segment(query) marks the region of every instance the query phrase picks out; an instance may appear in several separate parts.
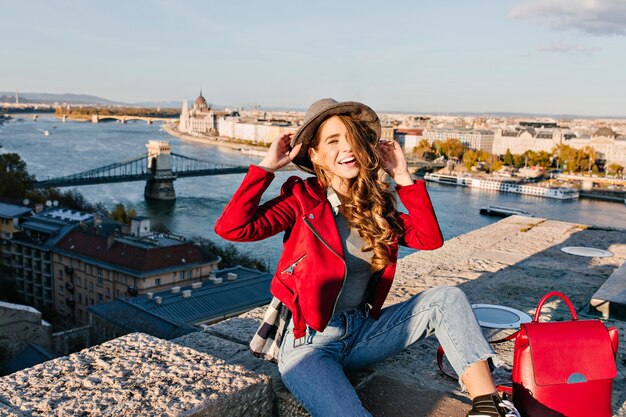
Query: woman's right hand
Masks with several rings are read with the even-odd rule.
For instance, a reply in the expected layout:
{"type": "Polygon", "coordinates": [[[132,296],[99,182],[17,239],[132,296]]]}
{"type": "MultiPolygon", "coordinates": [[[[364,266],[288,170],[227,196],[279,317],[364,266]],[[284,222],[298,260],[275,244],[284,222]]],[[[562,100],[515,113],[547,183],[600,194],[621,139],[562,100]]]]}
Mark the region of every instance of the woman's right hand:
{"type": "Polygon", "coordinates": [[[264,159],[260,162],[258,166],[268,171],[273,172],[287,165],[297,156],[302,144],[296,145],[293,149],[289,146],[294,133],[292,132],[287,132],[282,134],[273,140],[264,159]]]}

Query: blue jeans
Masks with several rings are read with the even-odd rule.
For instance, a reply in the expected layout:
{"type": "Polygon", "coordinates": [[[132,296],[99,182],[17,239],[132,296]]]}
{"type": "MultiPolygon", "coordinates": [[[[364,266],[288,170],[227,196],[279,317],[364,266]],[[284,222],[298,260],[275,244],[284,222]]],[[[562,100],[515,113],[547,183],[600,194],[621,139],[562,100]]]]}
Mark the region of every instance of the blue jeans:
{"type": "Polygon", "coordinates": [[[370,366],[398,353],[415,342],[434,333],[443,347],[451,365],[460,377],[468,367],[477,362],[496,356],[483,336],[472,309],[463,291],[455,287],[437,287],[425,291],[405,301],[383,309],[378,321],[370,317],[365,307],[335,314],[322,333],[308,328],[305,339],[294,341],[291,323],[284,338],[279,359],[279,368],[283,382],[313,417],[331,417],[372,416],[363,406],[344,372],[370,366]]]}

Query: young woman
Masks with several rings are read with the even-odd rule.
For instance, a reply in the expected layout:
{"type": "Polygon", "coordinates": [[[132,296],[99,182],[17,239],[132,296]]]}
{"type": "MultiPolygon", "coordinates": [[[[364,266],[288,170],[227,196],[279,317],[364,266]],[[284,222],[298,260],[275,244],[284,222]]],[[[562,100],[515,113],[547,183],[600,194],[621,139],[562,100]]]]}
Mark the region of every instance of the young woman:
{"type": "MultiPolygon", "coordinates": [[[[520,417],[511,403],[499,399],[486,360],[495,355],[485,340],[465,294],[457,287],[440,287],[427,290],[401,303],[381,308],[393,281],[399,244],[422,250],[436,249],[444,243],[424,182],[411,179],[403,152],[396,141],[380,140],[381,127],[377,114],[364,104],[323,99],[312,104],[296,134],[286,133],[273,140],[266,157],[258,166],[252,166],[215,226],[216,232],[225,239],[236,241],[257,241],[284,231],[284,248],[271,287],[273,308],[286,307],[290,313],[286,330],[278,329],[278,364],[283,382],[313,417],[369,416],[343,371],[367,367],[401,351],[418,340],[432,334],[436,335],[448,358],[473,400],[468,416],[520,417]],[[314,176],[305,180],[293,176],[283,185],[280,196],[260,205],[262,195],[274,177],[273,173],[291,162],[314,176]],[[385,173],[394,180],[396,192],[409,214],[396,212],[394,193],[382,178],[385,173]]],[[[259,330],[261,340],[274,334],[265,323],[259,330]]]]}

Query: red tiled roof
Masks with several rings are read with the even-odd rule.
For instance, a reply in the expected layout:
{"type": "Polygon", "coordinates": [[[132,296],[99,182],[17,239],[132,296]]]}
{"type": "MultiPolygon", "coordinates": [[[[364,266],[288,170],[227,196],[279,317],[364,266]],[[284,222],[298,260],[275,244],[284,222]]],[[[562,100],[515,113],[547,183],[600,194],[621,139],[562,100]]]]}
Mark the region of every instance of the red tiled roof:
{"type": "Polygon", "coordinates": [[[190,242],[182,242],[178,245],[146,248],[122,242],[116,240],[107,250],[107,238],[78,231],[72,231],[54,246],[62,251],[71,252],[77,255],[142,273],[168,268],[182,267],[187,264],[212,262],[218,260],[217,256],[204,250],[190,242]]]}
{"type": "Polygon", "coordinates": [[[422,135],[424,129],[396,129],[396,133],[402,134],[417,135],[422,135]]]}

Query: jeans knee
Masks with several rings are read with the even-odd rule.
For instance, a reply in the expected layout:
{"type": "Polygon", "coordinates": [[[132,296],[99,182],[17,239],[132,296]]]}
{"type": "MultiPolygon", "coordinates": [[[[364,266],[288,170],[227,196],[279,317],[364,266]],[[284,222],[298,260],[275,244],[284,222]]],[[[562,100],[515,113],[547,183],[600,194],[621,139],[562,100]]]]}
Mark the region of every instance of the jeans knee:
{"type": "Polygon", "coordinates": [[[457,287],[452,286],[448,287],[440,287],[436,288],[438,297],[439,305],[443,307],[447,305],[452,305],[457,306],[469,303],[464,291],[457,287]]]}

